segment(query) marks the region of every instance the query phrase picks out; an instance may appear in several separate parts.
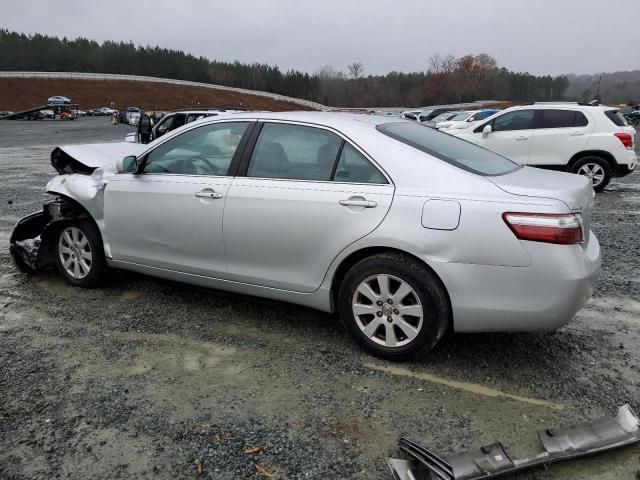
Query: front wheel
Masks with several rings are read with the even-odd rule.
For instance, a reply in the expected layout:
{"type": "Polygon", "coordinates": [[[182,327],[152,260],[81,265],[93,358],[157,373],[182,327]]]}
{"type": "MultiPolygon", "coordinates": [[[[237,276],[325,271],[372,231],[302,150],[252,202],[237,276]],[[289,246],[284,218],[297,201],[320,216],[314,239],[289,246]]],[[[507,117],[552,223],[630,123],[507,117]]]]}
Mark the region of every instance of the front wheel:
{"type": "Polygon", "coordinates": [[[607,186],[611,179],[612,175],[612,167],[607,161],[599,157],[593,156],[589,156],[578,160],[572,167],[570,171],[573,173],[585,176],[590,180],[595,191],[600,192],[607,186]]]}
{"type": "Polygon", "coordinates": [[[79,287],[90,288],[99,285],[102,281],[107,268],[100,232],[92,220],[86,219],[65,224],[59,229],[57,234],[53,237],[55,241],[55,261],[58,271],[70,285],[79,287]]]}
{"type": "Polygon", "coordinates": [[[345,326],[357,343],[373,355],[392,360],[406,360],[420,356],[435,347],[444,334],[451,319],[451,310],[446,292],[441,282],[426,266],[402,254],[386,253],[372,256],[361,261],[352,267],[345,277],[340,288],[338,305],[341,318],[345,326]]]}

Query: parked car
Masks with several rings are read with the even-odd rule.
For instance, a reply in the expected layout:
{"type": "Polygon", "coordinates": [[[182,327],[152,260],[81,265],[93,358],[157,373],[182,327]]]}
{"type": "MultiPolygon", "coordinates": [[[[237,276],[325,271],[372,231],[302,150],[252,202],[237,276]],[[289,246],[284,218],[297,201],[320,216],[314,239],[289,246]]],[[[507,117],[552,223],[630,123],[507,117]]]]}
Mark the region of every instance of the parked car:
{"type": "Polygon", "coordinates": [[[580,174],[590,179],[595,190],[600,191],[606,187],[612,177],[627,175],[635,169],[637,162],[634,146],[635,129],[628,125],[623,115],[616,108],[565,103],[555,104],[539,103],[514,107],[504,110],[482,122],[466,129],[448,130],[455,135],[498,153],[521,165],[529,165],[580,174]]]}
{"type": "Polygon", "coordinates": [[[13,114],[15,112],[11,111],[0,111],[0,117],[8,116],[13,114]]]}
{"type": "MultiPolygon", "coordinates": [[[[203,118],[216,116],[227,113],[237,112],[236,110],[216,109],[183,109],[164,116],[153,128],[151,134],[151,140],[156,139],[175,129],[199,119],[203,118]]],[[[128,142],[135,143],[139,141],[139,135],[136,133],[129,133],[125,139],[128,142]]]]}
{"type": "Polygon", "coordinates": [[[417,120],[418,116],[423,111],[421,110],[414,110],[410,111],[406,111],[402,112],[401,117],[407,119],[413,120],[417,120]]]}
{"type": "Polygon", "coordinates": [[[73,101],[69,98],[64,96],[53,96],[48,98],[47,103],[49,105],[56,105],[71,104],[72,102],[73,101]]]}
{"type": "Polygon", "coordinates": [[[329,312],[338,311],[348,331],[368,352],[392,359],[412,358],[433,348],[447,331],[527,331],[554,330],[567,323],[588,300],[600,268],[600,247],[590,227],[594,197],[590,182],[580,176],[523,167],[499,155],[420,124],[390,117],[307,112],[267,113],[247,112],[207,118],[181,127],[146,145],[126,143],[64,146],[54,149],[50,160],[60,175],[49,181],[45,190],[58,198],[19,222],[10,238],[11,252],[21,268],[42,268],[52,263],[71,286],[94,287],[102,281],[109,266],[194,284],[297,303],[329,312]],[[23,242],[38,235],[42,241],[36,253],[23,242]]]}
{"type": "Polygon", "coordinates": [[[40,110],[36,110],[38,111],[32,111],[23,115],[22,118],[25,120],[40,120],[45,118],[45,114],[40,110]]]}
{"type": "Polygon", "coordinates": [[[467,128],[479,121],[485,119],[498,112],[500,110],[494,109],[484,109],[480,110],[474,110],[461,112],[448,120],[436,123],[435,127],[439,129],[460,129],[467,128]]]}
{"type": "Polygon", "coordinates": [[[417,120],[422,123],[430,121],[436,117],[440,115],[449,111],[449,108],[436,108],[432,109],[424,110],[418,115],[417,120]]]}
{"type": "Polygon", "coordinates": [[[118,111],[114,109],[106,107],[101,107],[100,110],[103,116],[104,115],[111,115],[114,113],[118,113],[118,111]]]}
{"type": "Polygon", "coordinates": [[[432,128],[436,128],[436,124],[449,120],[457,115],[462,112],[458,110],[454,111],[448,111],[441,114],[428,121],[420,122],[432,128]]]}
{"type": "Polygon", "coordinates": [[[44,116],[44,118],[48,118],[53,119],[55,118],[55,114],[54,110],[51,110],[47,109],[45,110],[41,110],[41,111],[44,116]]]}
{"type": "Polygon", "coordinates": [[[137,107],[127,107],[125,111],[125,119],[124,119],[126,123],[131,125],[135,125],[137,124],[137,120],[139,120],[141,109],[137,107]]]}

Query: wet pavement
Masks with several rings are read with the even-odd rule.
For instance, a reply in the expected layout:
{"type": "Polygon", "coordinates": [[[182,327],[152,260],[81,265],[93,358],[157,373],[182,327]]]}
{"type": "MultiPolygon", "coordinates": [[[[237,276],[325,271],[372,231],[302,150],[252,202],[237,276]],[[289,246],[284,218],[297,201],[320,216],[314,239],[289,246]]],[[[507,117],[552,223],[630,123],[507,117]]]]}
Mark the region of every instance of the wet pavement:
{"type": "MultiPolygon", "coordinates": [[[[535,431],[617,412],[617,406],[627,402],[640,412],[640,244],[639,240],[640,184],[638,173],[614,181],[597,199],[592,226],[603,248],[603,273],[592,300],[568,326],[552,334],[458,334],[446,339],[435,351],[421,360],[399,364],[377,360],[359,351],[334,316],[287,304],[183,285],[125,272],[117,273],[106,287],[94,291],[69,287],[53,272],[24,275],[13,266],[7,250],[11,228],[19,218],[41,207],[45,182],[55,174],[49,163],[49,153],[56,144],[122,140],[131,127],[110,125],[106,116],[74,121],[0,122],[0,465],[0,478],[265,478],[326,479],[390,479],[384,458],[400,455],[395,444],[402,434],[446,455],[501,440],[519,457],[538,450],[535,431]]],[[[635,447],[506,477],[516,479],[635,479],[640,469],[640,447],[635,447]]]]}

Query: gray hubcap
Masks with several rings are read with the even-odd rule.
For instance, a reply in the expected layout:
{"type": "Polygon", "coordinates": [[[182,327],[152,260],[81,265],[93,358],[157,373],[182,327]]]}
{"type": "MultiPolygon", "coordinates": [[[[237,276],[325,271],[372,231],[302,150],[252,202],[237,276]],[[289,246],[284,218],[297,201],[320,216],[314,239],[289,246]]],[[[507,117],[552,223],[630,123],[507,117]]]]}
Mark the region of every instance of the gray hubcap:
{"type": "Polygon", "coordinates": [[[596,163],[587,163],[579,168],[577,173],[584,176],[588,177],[592,182],[593,186],[598,186],[604,180],[605,176],[605,172],[602,166],[596,163]]]}
{"type": "Polygon", "coordinates": [[[72,277],[76,279],[83,279],[89,274],[92,263],[92,254],[90,245],[86,236],[81,230],[75,227],[71,226],[62,231],[59,238],[59,256],[64,269],[72,277]]]}
{"type": "Polygon", "coordinates": [[[417,294],[410,285],[399,278],[391,275],[381,274],[368,277],[357,287],[352,300],[352,310],[356,323],[363,333],[373,342],[388,347],[401,347],[407,345],[415,339],[423,326],[423,320],[424,314],[423,307],[417,294]]]}

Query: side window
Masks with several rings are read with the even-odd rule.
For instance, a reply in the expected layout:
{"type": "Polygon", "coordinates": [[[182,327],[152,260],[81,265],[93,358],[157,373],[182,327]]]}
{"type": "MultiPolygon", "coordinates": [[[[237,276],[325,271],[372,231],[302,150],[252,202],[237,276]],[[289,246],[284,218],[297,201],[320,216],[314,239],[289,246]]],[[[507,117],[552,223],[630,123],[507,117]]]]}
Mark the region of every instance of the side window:
{"type": "Polygon", "coordinates": [[[156,137],[158,137],[164,134],[173,129],[173,124],[175,117],[174,115],[170,115],[161,120],[156,129],[156,137]]]}
{"type": "Polygon", "coordinates": [[[496,132],[501,131],[521,130],[533,128],[533,120],[535,112],[534,110],[519,110],[517,111],[509,112],[497,117],[493,121],[492,130],[496,132]]]}
{"type": "Polygon", "coordinates": [[[199,119],[203,118],[207,115],[203,114],[188,114],[186,118],[186,122],[187,124],[199,119]]]}
{"type": "Polygon", "coordinates": [[[388,182],[383,174],[354,148],[349,144],[345,142],[336,170],[335,177],[335,181],[343,182],[387,184],[388,182]]]}
{"type": "Polygon", "coordinates": [[[576,111],[575,113],[574,122],[574,127],[583,127],[588,125],[588,121],[584,114],[581,112],[576,111]]]}
{"type": "Polygon", "coordinates": [[[263,127],[252,154],[247,173],[247,177],[291,179],[325,181],[331,180],[331,175],[342,139],[329,131],[311,127],[286,124],[266,123],[263,127]]]}
{"type": "Polygon", "coordinates": [[[207,175],[222,176],[227,175],[233,157],[249,122],[228,122],[199,127],[183,133],[167,141],[150,152],[147,156],[143,173],[154,173],[196,175],[207,175]]]}
{"type": "Polygon", "coordinates": [[[537,128],[566,128],[573,127],[576,112],[569,110],[553,110],[549,109],[541,111],[542,116],[540,124],[537,128]]]}
{"type": "Polygon", "coordinates": [[[186,123],[186,115],[184,114],[176,114],[174,118],[174,121],[172,126],[171,129],[172,130],[176,129],[182,126],[186,123]]]}

